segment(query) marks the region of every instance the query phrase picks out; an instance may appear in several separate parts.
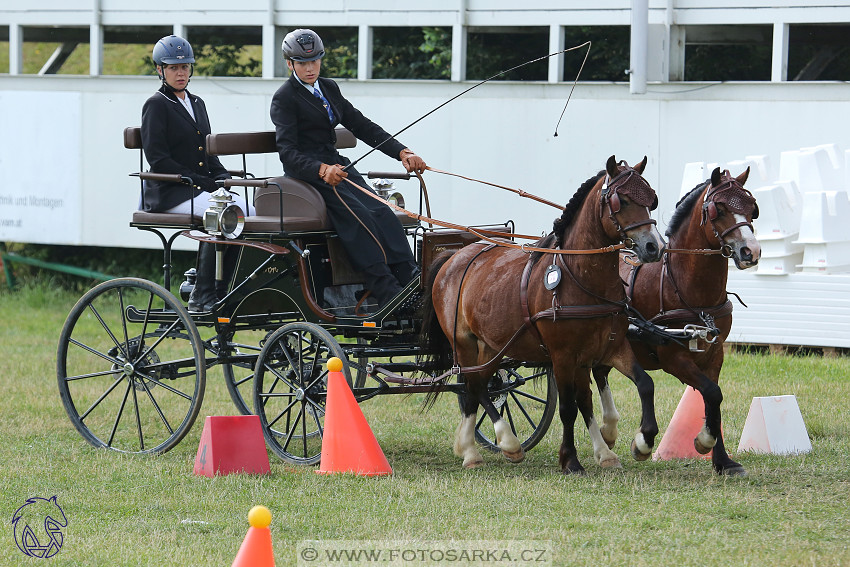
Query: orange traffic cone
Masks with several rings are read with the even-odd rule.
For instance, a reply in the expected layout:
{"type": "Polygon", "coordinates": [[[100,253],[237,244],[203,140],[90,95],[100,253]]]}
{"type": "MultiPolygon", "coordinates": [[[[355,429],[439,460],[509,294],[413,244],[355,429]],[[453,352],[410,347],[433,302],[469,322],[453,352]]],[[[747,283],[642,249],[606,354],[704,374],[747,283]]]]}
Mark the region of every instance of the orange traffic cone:
{"type": "Polygon", "coordinates": [[[322,444],[320,467],[316,472],[322,474],[352,472],[361,476],[376,476],[392,474],[392,470],[365,418],[342,372],[343,364],[339,358],[330,358],[327,365],[329,371],[325,412],[325,423],[322,444]]]}
{"type": "Polygon", "coordinates": [[[653,455],[653,460],[664,460],[690,458],[711,458],[711,452],[705,455],[698,454],[694,446],[694,439],[703,427],[705,420],[705,409],[703,397],[696,389],[687,386],[680,401],[657,449],[653,455]]]}
{"type": "Polygon", "coordinates": [[[275,567],[270,529],[271,515],[270,511],[265,506],[255,506],[249,511],[248,518],[250,526],[231,567],[275,567]]]}

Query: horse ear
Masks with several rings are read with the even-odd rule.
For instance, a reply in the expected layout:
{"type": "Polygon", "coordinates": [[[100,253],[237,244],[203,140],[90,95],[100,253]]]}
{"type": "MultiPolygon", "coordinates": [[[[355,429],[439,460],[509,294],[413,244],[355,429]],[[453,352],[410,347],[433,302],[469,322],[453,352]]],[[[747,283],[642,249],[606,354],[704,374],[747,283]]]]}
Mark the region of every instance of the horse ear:
{"type": "Polygon", "coordinates": [[[735,179],[740,183],[741,187],[742,186],[744,185],[748,178],[750,171],[750,167],[748,166],[746,170],[735,179]]]}
{"type": "Polygon", "coordinates": [[[617,166],[615,155],[611,155],[608,159],[606,163],[606,171],[611,178],[615,177],[619,172],[617,166]]]}
{"type": "Polygon", "coordinates": [[[647,164],[647,156],[644,156],[643,160],[639,163],[633,168],[636,171],[640,174],[642,174],[647,164]]]}
{"type": "Polygon", "coordinates": [[[721,171],[719,166],[712,171],[711,176],[711,184],[714,188],[719,185],[721,181],[721,171]]]}

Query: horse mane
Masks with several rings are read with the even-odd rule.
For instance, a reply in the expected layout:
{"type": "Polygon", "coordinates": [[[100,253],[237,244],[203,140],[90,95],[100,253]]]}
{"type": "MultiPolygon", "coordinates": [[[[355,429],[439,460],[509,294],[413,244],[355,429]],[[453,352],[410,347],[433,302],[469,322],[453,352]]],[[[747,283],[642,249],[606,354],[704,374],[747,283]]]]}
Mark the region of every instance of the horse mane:
{"type": "Polygon", "coordinates": [[[563,234],[571,224],[590,191],[594,187],[597,182],[606,172],[602,170],[594,176],[588,179],[581,185],[573,196],[566,205],[562,215],[554,221],[553,226],[557,246],[561,246],[563,234]]]}
{"type": "Polygon", "coordinates": [[[672,217],[664,236],[670,237],[676,233],[690,215],[696,202],[710,180],[707,180],[697,185],[680,199],[677,203],[672,217]]]}

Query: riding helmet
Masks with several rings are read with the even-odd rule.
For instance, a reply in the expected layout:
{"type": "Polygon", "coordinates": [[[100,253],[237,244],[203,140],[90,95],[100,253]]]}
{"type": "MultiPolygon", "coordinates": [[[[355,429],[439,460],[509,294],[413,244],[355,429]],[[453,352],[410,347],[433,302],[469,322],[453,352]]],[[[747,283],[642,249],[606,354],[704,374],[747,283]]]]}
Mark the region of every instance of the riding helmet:
{"type": "Polygon", "coordinates": [[[192,47],[187,40],[175,35],[172,35],[161,38],[156,44],[153,49],[152,58],[155,64],[159,66],[167,64],[178,64],[185,63],[194,64],[195,60],[192,47]]]}
{"type": "Polygon", "coordinates": [[[282,49],[284,57],[291,60],[304,62],[317,60],[322,58],[325,54],[323,43],[320,37],[313,31],[309,29],[296,29],[286,35],[282,43],[282,49]]]}

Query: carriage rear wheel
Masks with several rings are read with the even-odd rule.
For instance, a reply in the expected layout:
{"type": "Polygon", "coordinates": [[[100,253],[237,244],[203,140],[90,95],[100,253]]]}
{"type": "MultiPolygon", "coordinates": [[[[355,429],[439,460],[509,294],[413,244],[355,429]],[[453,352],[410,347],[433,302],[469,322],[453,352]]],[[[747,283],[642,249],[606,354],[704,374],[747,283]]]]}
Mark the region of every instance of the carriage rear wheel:
{"type": "MultiPolygon", "coordinates": [[[[551,368],[530,369],[523,366],[499,369],[488,384],[491,400],[502,418],[506,420],[526,451],[537,445],[547,432],[557,408],[557,388],[551,368]],[[511,388],[504,391],[507,386],[511,388]]],[[[483,410],[476,423],[475,438],[484,448],[494,452],[500,451],[495,439],[495,433],[492,422],[483,410]]],[[[462,395],[458,399],[463,408],[462,395]]]]}
{"type": "MultiPolygon", "coordinates": [[[[294,464],[310,465],[319,463],[324,427],[328,376],[327,361],[334,356],[346,361],[343,349],[332,335],[318,325],[305,322],[294,322],[282,326],[268,337],[258,357],[254,373],[254,408],[259,418],[268,447],[284,461],[294,464]]],[[[343,370],[347,382],[351,385],[351,378],[348,365],[344,363],[343,370]]]]}
{"type": "Polygon", "coordinates": [[[188,312],[172,294],[154,282],[133,278],[121,278],[105,282],[89,290],[71,310],[60,335],[57,358],[57,374],[60,396],[68,416],[85,440],[94,446],[130,453],[162,453],[174,447],[189,431],[200,410],[205,386],[205,368],[204,349],[197,330],[188,312]]]}
{"type": "Polygon", "coordinates": [[[262,348],[262,344],[269,332],[265,330],[240,330],[227,335],[225,348],[232,361],[221,364],[227,389],[234,404],[239,412],[244,415],[252,414],[254,379],[254,369],[257,357],[262,348]]]}

